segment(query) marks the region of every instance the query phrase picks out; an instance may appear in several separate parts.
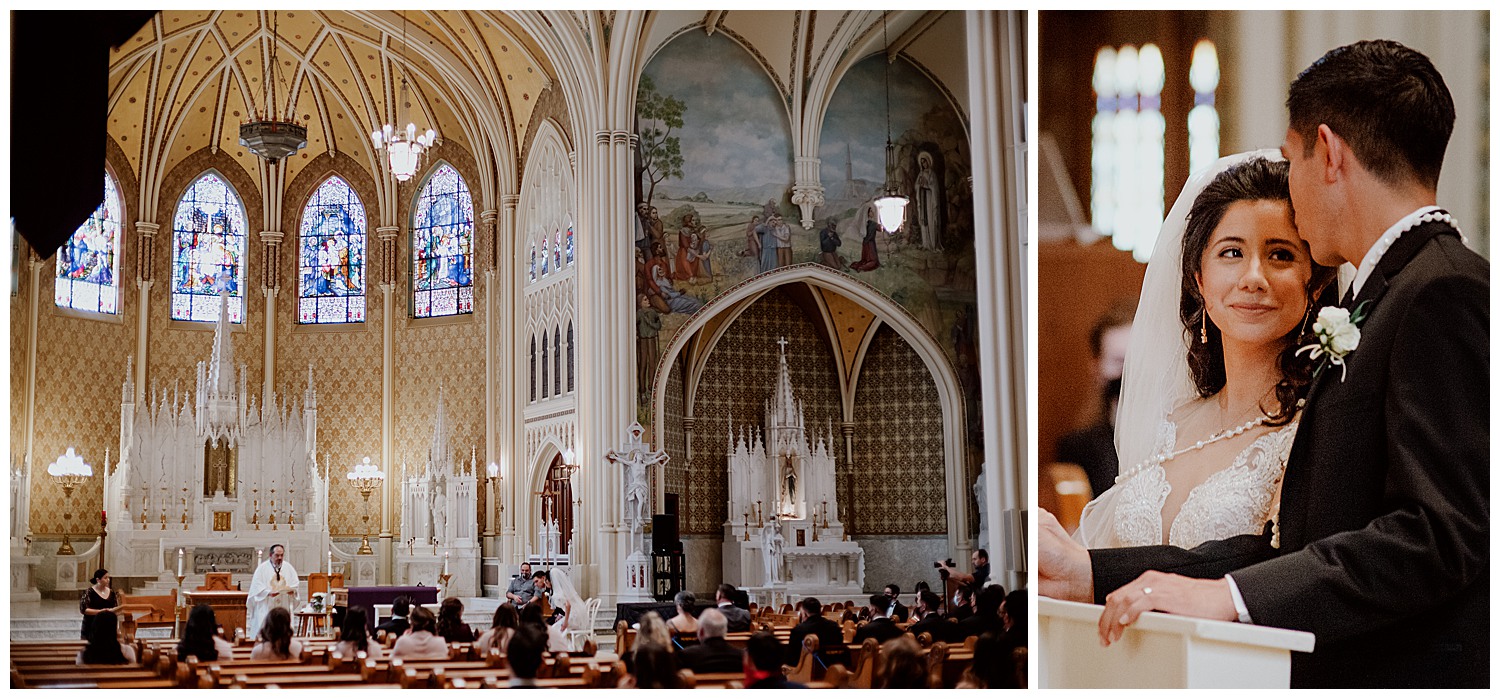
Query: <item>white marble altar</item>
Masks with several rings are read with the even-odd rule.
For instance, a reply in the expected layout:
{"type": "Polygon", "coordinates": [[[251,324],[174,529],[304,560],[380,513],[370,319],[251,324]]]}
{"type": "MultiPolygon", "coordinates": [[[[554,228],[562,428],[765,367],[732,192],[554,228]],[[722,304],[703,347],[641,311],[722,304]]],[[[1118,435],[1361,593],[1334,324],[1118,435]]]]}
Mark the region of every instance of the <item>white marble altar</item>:
{"type": "Polygon", "coordinates": [[[864,556],[860,544],[845,539],[835,484],[835,458],[829,448],[833,435],[831,427],[820,436],[806,429],[804,411],[792,388],[783,338],[781,345],[777,383],[766,403],[764,422],[760,429],[742,424],[737,435],[731,422],[728,461],[728,521],[724,522],[723,573],[724,581],[746,589],[786,591],[796,597],[809,595],[857,597],[864,584],[864,556]]]}
{"type": "Polygon", "coordinates": [[[480,588],[479,578],[481,553],[476,513],[477,505],[478,462],[473,449],[467,462],[455,457],[452,446],[451,430],[446,420],[444,393],[440,386],[434,421],[434,429],[425,464],[419,472],[409,472],[403,463],[401,481],[401,537],[407,544],[397,547],[395,578],[397,585],[439,585],[439,575],[445,572],[451,576],[443,596],[478,596],[480,588]]]}
{"type": "MultiPolygon", "coordinates": [[[[269,385],[263,387],[264,404],[258,406],[250,394],[243,364],[236,375],[231,329],[226,310],[227,297],[221,296],[221,313],[215,328],[210,359],[198,363],[193,394],[155,389],[145,401],[137,402],[133,373],[128,367],[122,392],[119,464],[104,469],[105,510],[108,514],[107,560],[114,577],[172,577],[179,547],[191,563],[198,547],[263,549],[278,543],[286,545],[288,559],[303,573],[321,570],[327,547],[327,472],[320,473],[316,457],[317,405],[312,366],[300,402],[279,401],[269,385]]],[[[248,582],[248,572],[235,578],[248,582]]]]}

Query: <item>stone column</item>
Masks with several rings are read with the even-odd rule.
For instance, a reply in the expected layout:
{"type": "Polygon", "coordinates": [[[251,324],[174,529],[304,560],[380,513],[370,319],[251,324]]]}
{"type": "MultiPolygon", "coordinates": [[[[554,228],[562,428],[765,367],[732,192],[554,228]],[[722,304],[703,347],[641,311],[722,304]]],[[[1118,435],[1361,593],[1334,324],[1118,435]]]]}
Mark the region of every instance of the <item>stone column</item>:
{"type": "Polygon", "coordinates": [[[791,202],[801,208],[801,226],[806,230],[816,230],[816,208],[824,204],[824,189],[819,180],[821,159],[816,157],[798,156],[796,160],[796,177],[791,202]]]}
{"type": "Polygon", "coordinates": [[[966,17],[974,181],[976,264],[981,378],[986,389],[983,396],[987,490],[993,579],[1013,589],[1025,580],[1023,527],[1026,505],[1028,423],[1025,394],[1025,329],[1024,226],[1025,195],[1022,163],[1026,147],[1022,115],[1025,74],[1022,67],[1026,44],[1018,11],[966,11],[966,17]]]}
{"type": "Polygon", "coordinates": [[[382,404],[381,413],[382,465],[389,476],[382,482],[379,543],[379,584],[394,585],[394,547],[392,519],[397,488],[393,486],[395,457],[393,439],[394,346],[395,309],[397,237],[400,230],[398,226],[383,226],[376,229],[380,250],[380,290],[383,306],[382,333],[382,404]]]}
{"type": "MultiPolygon", "coordinates": [[[[262,284],[265,297],[265,328],[262,405],[273,402],[273,387],[275,383],[276,314],[276,300],[279,283],[279,253],[284,233],[279,231],[260,231],[260,237],[264,247],[264,264],[262,276],[262,284]]],[[[248,317],[248,294],[246,298],[248,317]]]]}
{"type": "Polygon", "coordinates": [[[149,291],[154,279],[154,238],[159,229],[158,223],[138,220],[135,225],[138,234],[137,243],[138,278],[138,312],[137,345],[135,371],[136,402],[141,403],[145,401],[148,357],[149,291]]]}

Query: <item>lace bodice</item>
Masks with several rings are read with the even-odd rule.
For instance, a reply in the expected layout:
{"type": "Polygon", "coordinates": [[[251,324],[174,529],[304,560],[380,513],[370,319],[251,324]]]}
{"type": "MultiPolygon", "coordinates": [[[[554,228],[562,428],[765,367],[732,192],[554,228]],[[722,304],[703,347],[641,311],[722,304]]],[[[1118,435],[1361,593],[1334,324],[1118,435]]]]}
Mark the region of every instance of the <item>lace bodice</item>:
{"type": "MultiPolygon", "coordinates": [[[[1271,516],[1271,506],[1283,475],[1298,423],[1294,422],[1260,436],[1240,452],[1228,467],[1214,473],[1190,491],[1171,527],[1167,544],[1191,549],[1205,542],[1246,534],[1259,534],[1271,516]]],[[[1155,545],[1163,543],[1162,509],[1172,489],[1165,472],[1173,462],[1148,466],[1119,486],[1122,490],[1115,514],[1114,530],[1122,546],[1155,545]]],[[[1158,428],[1154,453],[1170,452],[1176,449],[1176,424],[1165,419],[1158,428]]]]}

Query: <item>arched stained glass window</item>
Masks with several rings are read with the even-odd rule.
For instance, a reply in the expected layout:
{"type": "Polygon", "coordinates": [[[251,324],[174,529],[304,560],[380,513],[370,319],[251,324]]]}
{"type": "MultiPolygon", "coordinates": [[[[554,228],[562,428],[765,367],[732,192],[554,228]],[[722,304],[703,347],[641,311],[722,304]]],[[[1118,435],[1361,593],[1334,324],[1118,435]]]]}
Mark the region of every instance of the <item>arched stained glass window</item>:
{"type": "Polygon", "coordinates": [[[54,297],[56,306],[78,310],[117,315],[119,291],[118,273],[122,212],[118,189],[107,172],[104,178],[104,199],[99,207],[58,250],[54,297]]]}
{"type": "Polygon", "coordinates": [[[567,392],[572,393],[575,389],[575,364],[574,333],[571,319],[568,324],[567,337],[567,392]]]}
{"type": "Polygon", "coordinates": [[[562,231],[557,231],[555,234],[554,246],[553,250],[554,256],[554,270],[561,271],[563,264],[562,231]]]}
{"type": "Polygon", "coordinates": [[[543,328],[540,342],[541,350],[540,365],[541,363],[541,378],[540,382],[541,390],[541,395],[545,398],[550,396],[549,387],[550,383],[549,378],[549,344],[546,337],[545,330],[543,328]]]}
{"type": "Polygon", "coordinates": [[[533,242],[530,247],[529,264],[529,273],[530,281],[535,281],[537,278],[537,256],[535,243],[533,242]]]}
{"type": "Polygon", "coordinates": [[[244,302],[244,257],[246,249],[246,219],[242,203],[225,179],[212,171],[200,177],[184,193],[178,204],[174,218],[171,319],[215,322],[219,316],[219,290],[228,291],[228,320],[237,323],[243,322],[244,302]]]}
{"type": "Polygon", "coordinates": [[[536,345],[536,339],[534,334],[530,341],[529,359],[530,359],[529,383],[530,389],[530,401],[534,402],[537,398],[537,389],[536,372],[537,368],[536,345]]]}
{"type": "Polygon", "coordinates": [[[1188,114],[1188,124],[1190,163],[1190,172],[1196,173],[1213,164],[1219,157],[1220,120],[1215,105],[1215,94],[1220,78],[1219,64],[1214,44],[1205,38],[1197,42],[1193,51],[1189,74],[1189,80],[1194,93],[1194,106],[1188,114]]]}
{"type": "Polygon", "coordinates": [[[571,219],[566,230],[566,261],[569,266],[573,265],[575,261],[574,252],[574,227],[571,219]]]}
{"type": "Polygon", "coordinates": [[[1164,144],[1165,122],[1161,112],[1161,97],[1165,80],[1164,61],[1159,47],[1149,43],[1139,48],[1127,44],[1117,51],[1111,47],[1102,48],[1096,56],[1093,84],[1096,95],[1096,115],[1093,123],[1092,184],[1092,219],[1095,230],[1112,237],[1115,248],[1131,251],[1140,262],[1149,259],[1163,215],[1165,149],[1164,144]]]}
{"type": "Polygon", "coordinates": [[[541,241],[541,254],[539,275],[545,278],[549,273],[549,263],[551,256],[549,249],[549,238],[544,234],[541,241]]]}
{"type": "Polygon", "coordinates": [[[473,307],[473,202],[469,189],[457,170],[443,162],[433,172],[417,197],[414,209],[412,259],[413,315],[418,318],[447,316],[472,313],[473,307]]]}
{"type": "Polygon", "coordinates": [[[561,327],[554,328],[554,341],[553,345],[554,365],[554,378],[553,391],[554,395],[561,395],[562,391],[562,364],[561,341],[561,327]]]}
{"type": "Polygon", "coordinates": [[[365,318],[365,261],[367,222],[362,202],[345,180],[333,175],[314,192],[303,211],[300,225],[299,266],[299,323],[362,323],[365,318]]]}

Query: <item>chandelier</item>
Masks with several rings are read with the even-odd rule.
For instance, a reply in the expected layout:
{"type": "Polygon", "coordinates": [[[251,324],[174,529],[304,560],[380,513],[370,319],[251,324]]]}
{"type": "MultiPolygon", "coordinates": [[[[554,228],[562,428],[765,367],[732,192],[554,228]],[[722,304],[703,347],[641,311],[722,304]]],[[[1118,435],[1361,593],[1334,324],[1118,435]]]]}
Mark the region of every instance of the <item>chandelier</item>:
{"type": "Polygon", "coordinates": [[[281,159],[295,153],[307,145],[307,127],[292,120],[276,119],[276,84],[284,82],[277,56],[278,33],[277,28],[277,14],[273,12],[273,25],[269,63],[270,69],[266,71],[265,78],[267,92],[266,111],[254,115],[256,119],[240,124],[240,144],[252,153],[274,164],[281,159]]]}
{"type": "MultiPolygon", "coordinates": [[[[437,133],[429,128],[419,136],[414,123],[408,122],[402,130],[388,123],[381,129],[371,133],[374,148],[378,151],[384,148],[387,152],[390,170],[398,181],[407,181],[418,171],[423,153],[434,145],[437,133]]],[[[404,120],[402,116],[409,99],[409,84],[403,72],[397,112],[397,124],[404,120]]],[[[402,63],[406,58],[406,19],[403,11],[402,18],[402,63]]]]}
{"type": "Polygon", "coordinates": [[[897,192],[890,184],[890,174],[894,166],[895,153],[890,134],[890,95],[889,66],[892,60],[889,54],[889,43],[886,22],[886,11],[882,10],[882,33],[884,38],[886,54],[883,58],[885,65],[885,96],[887,139],[885,147],[886,165],[886,182],[883,196],[875,200],[875,204],[881,227],[889,234],[893,234],[899,230],[904,222],[905,209],[909,200],[897,192]]]}

